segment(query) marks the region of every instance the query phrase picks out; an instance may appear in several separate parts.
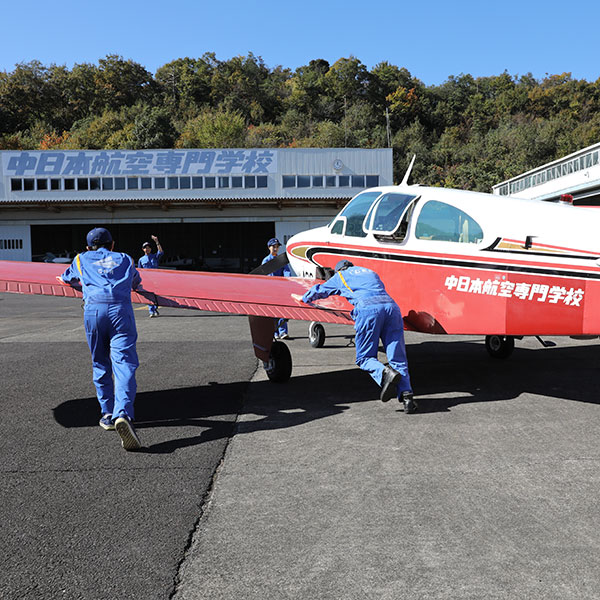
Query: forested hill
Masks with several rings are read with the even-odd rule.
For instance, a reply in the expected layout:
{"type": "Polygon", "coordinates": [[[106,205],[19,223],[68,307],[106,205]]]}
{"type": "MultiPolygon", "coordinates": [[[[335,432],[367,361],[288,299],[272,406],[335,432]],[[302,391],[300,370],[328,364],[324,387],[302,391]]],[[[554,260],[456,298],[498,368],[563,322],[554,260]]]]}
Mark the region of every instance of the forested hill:
{"type": "Polygon", "coordinates": [[[211,52],[199,58],[180,58],[160,67],[154,75],[140,64],[111,54],[93,64],[76,64],[72,69],[54,65],[46,66],[36,61],[17,65],[12,72],[0,72],[0,149],[111,149],[234,147],[394,147],[395,177],[400,179],[413,153],[418,154],[412,180],[424,184],[490,191],[491,185],[600,140],[600,81],[574,80],[570,74],[550,75],[539,81],[529,75],[502,74],[477,78],[467,75],[450,76],[441,86],[427,86],[404,68],[383,62],[368,70],[357,57],[342,58],[331,64],[319,58],[293,71],[281,66],[269,67],[253,53],[221,61],[211,52]]]}

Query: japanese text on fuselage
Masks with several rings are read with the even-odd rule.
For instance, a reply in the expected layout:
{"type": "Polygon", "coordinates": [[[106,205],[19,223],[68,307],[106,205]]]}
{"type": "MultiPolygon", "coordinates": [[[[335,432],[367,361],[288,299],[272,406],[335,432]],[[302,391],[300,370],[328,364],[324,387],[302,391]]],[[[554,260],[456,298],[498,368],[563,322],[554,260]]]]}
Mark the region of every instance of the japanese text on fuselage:
{"type": "Polygon", "coordinates": [[[449,275],[445,281],[445,287],[450,290],[472,294],[486,295],[507,298],[516,298],[520,300],[543,302],[551,304],[561,303],[568,306],[575,306],[580,307],[584,296],[584,289],[578,288],[534,283],[516,282],[505,280],[498,280],[474,278],[467,276],[461,276],[449,275]]]}

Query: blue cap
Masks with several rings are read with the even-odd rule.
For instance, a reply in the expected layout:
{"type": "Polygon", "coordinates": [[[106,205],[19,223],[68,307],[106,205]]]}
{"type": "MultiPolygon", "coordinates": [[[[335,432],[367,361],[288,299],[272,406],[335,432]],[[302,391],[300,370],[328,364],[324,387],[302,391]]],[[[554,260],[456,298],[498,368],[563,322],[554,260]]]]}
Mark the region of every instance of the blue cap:
{"type": "Polygon", "coordinates": [[[351,262],[345,259],[340,261],[336,264],[336,265],[334,269],[335,272],[338,272],[347,268],[354,266],[351,262]]]}
{"type": "Polygon", "coordinates": [[[88,232],[86,239],[87,243],[90,247],[112,242],[112,237],[110,233],[107,229],[101,227],[97,227],[88,232]]]}
{"type": "Polygon", "coordinates": [[[268,241],[267,246],[269,247],[274,245],[278,245],[281,246],[281,245],[280,241],[276,238],[272,238],[268,241]]]}

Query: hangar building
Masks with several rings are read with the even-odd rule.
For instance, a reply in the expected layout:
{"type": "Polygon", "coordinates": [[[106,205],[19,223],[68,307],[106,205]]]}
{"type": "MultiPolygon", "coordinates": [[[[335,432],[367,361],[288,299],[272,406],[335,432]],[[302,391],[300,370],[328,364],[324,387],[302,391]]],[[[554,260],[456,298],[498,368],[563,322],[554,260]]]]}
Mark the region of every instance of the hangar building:
{"type": "Polygon", "coordinates": [[[76,253],[84,249],[85,233],[94,226],[106,226],[114,236],[117,248],[136,258],[140,256],[142,243],[157,235],[165,251],[164,267],[248,272],[258,265],[267,253],[266,241],[276,235],[284,245],[295,232],[326,224],[355,194],[368,187],[392,184],[392,149],[324,149],[302,148],[298,149],[220,149],[142,150],[0,151],[0,259],[69,261],[76,253]]]}
{"type": "Polygon", "coordinates": [[[565,157],[549,163],[493,186],[493,194],[500,195],[509,195],[555,202],[560,200],[561,195],[567,194],[573,196],[573,204],[587,206],[600,206],[600,142],[578,151],[565,157]]]}

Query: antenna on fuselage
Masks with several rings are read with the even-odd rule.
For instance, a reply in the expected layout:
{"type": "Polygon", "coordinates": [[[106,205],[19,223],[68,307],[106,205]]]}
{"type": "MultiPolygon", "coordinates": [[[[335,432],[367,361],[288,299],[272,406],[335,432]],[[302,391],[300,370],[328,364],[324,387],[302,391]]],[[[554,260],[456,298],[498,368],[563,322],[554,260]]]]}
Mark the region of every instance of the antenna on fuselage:
{"type": "Polygon", "coordinates": [[[401,185],[408,185],[408,180],[410,175],[416,158],[416,154],[414,154],[406,172],[403,179],[401,183],[401,185]]]}

